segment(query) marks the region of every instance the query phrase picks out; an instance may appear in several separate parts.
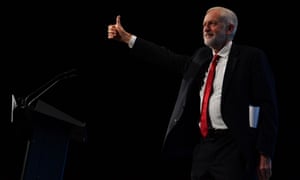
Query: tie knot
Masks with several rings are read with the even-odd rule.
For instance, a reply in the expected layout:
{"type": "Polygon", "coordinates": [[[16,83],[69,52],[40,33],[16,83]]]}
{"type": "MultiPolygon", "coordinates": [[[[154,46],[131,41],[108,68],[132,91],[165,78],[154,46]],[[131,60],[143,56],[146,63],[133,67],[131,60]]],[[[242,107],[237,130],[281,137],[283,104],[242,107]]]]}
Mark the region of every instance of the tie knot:
{"type": "Polygon", "coordinates": [[[216,61],[221,57],[217,54],[215,54],[213,57],[212,61],[216,61]]]}

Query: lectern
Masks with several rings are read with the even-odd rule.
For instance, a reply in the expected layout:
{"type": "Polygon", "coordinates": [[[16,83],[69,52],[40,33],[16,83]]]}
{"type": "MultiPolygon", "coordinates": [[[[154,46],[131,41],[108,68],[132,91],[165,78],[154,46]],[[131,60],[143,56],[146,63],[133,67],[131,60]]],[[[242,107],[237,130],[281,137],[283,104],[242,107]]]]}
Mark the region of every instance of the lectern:
{"type": "Polygon", "coordinates": [[[18,108],[17,101],[12,94],[12,106],[11,121],[14,122],[13,116],[16,115],[18,116],[16,124],[21,124],[21,127],[26,129],[27,142],[25,155],[23,163],[23,168],[21,174],[21,180],[63,180],[65,164],[66,164],[69,143],[73,140],[84,142],[86,141],[86,134],[85,129],[86,125],[84,122],[77,120],[69,115],[59,110],[53,106],[37,98],[26,105],[22,105],[21,108],[18,108]]]}

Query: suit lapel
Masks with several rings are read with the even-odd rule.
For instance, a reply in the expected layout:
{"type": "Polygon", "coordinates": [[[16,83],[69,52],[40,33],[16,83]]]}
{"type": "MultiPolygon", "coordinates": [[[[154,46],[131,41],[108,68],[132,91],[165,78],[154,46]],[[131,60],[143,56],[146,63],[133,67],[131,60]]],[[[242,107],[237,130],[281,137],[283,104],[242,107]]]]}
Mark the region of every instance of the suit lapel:
{"type": "Polygon", "coordinates": [[[223,89],[223,94],[225,94],[227,89],[228,89],[228,85],[229,85],[233,75],[233,73],[237,65],[237,63],[239,60],[238,56],[239,52],[237,46],[233,44],[231,48],[231,52],[229,54],[228,61],[226,67],[225,76],[224,74],[223,89]]]}
{"type": "Polygon", "coordinates": [[[195,65],[192,65],[187,74],[188,75],[191,77],[195,78],[195,77],[199,78],[198,73],[199,75],[199,70],[201,73],[202,71],[204,75],[205,73],[208,68],[209,63],[212,58],[212,54],[210,49],[208,49],[204,52],[206,53],[198,53],[193,57],[192,62],[195,65]]]}

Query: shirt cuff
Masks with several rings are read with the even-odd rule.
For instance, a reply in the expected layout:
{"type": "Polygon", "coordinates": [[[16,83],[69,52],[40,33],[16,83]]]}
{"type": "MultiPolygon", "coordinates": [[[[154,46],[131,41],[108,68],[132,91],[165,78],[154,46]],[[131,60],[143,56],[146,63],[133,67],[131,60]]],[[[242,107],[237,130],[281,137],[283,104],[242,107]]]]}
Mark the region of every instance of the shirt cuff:
{"type": "Polygon", "coordinates": [[[129,48],[133,48],[134,45],[137,37],[134,35],[132,35],[128,43],[129,48]]]}

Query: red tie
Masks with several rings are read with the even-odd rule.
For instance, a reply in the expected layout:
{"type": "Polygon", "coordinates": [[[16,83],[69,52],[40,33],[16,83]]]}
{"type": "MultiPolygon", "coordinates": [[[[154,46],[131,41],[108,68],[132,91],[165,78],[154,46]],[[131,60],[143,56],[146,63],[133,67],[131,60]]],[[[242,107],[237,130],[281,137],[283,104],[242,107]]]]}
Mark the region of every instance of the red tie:
{"type": "Polygon", "coordinates": [[[202,103],[201,115],[200,120],[200,129],[201,133],[204,138],[207,136],[208,132],[208,108],[209,98],[211,93],[213,82],[215,72],[215,68],[218,60],[220,56],[216,54],[215,54],[212,60],[211,66],[210,66],[205,86],[203,98],[202,103]]]}

